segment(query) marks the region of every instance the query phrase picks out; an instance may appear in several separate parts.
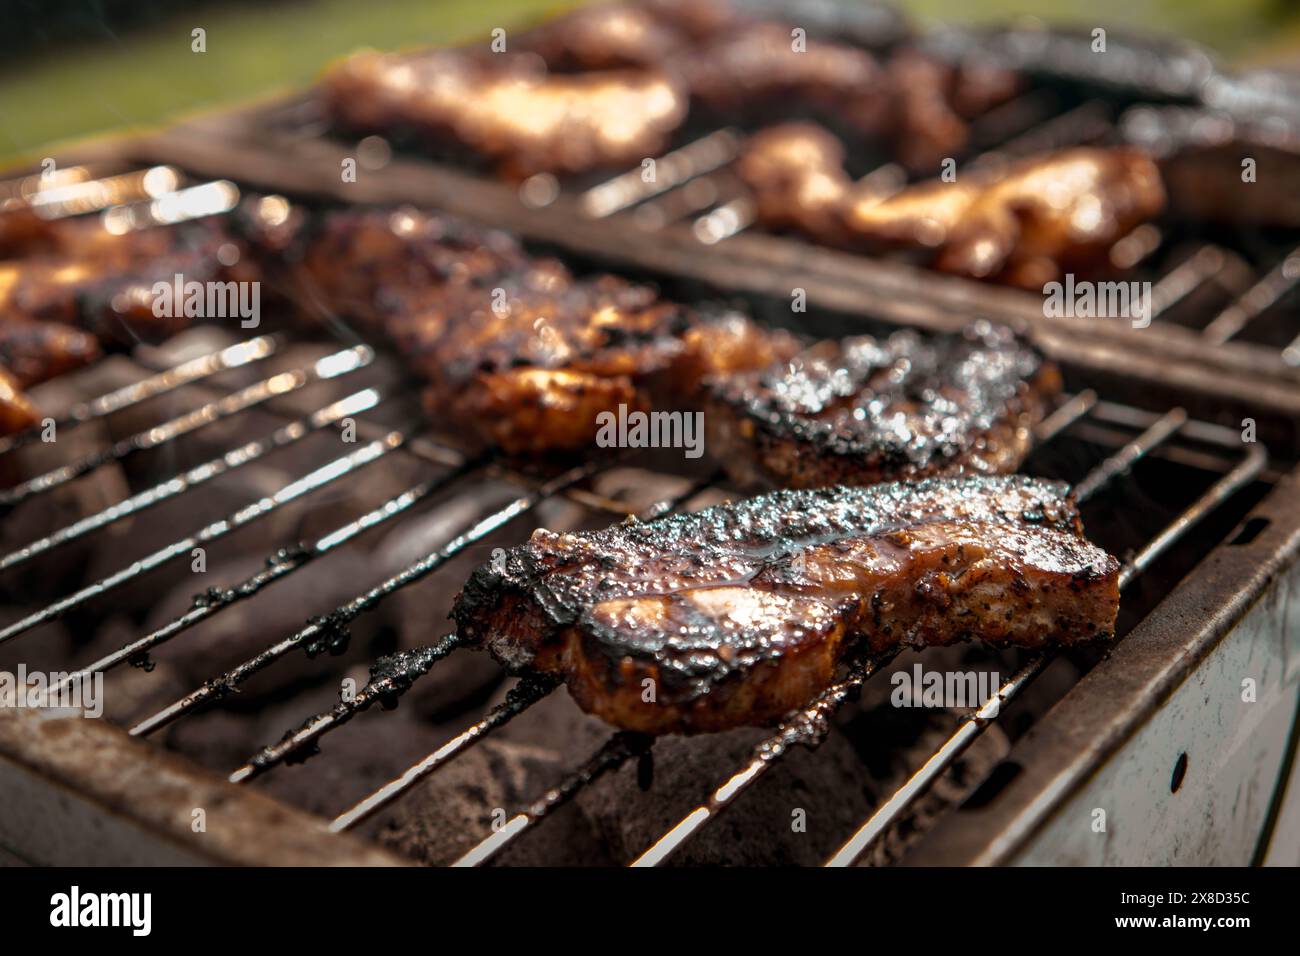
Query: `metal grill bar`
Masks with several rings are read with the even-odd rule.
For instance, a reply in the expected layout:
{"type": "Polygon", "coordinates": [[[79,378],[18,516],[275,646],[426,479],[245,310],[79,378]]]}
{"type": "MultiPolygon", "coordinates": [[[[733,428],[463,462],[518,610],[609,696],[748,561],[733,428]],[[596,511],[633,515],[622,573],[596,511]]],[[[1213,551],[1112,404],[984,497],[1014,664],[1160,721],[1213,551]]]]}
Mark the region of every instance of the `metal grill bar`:
{"type": "Polygon", "coordinates": [[[595,462],[589,462],[572,469],[481,520],[442,547],[322,618],[315,619],[305,627],[142,721],[129,731],[133,736],[145,735],[206,704],[226,696],[246,680],[284,656],[294,648],[318,641],[330,642],[346,632],[346,624],[396,591],[427,576],[465,549],[569,486],[589,477],[604,466],[595,462]]]}
{"type": "Polygon", "coordinates": [[[1187,413],[1181,408],[1174,408],[1159,418],[1140,435],[1113,455],[1109,456],[1074,486],[1074,499],[1081,504],[1089,499],[1110,482],[1128,472],[1137,462],[1154,448],[1171,438],[1187,422],[1187,413]]]}
{"type": "Polygon", "coordinates": [[[735,129],[725,128],[711,133],[687,145],[655,159],[655,178],[649,182],[643,178],[641,169],[633,169],[591,188],[580,196],[579,204],[584,213],[593,218],[604,218],[683,185],[698,176],[715,170],[732,161],[738,153],[743,138],[735,129]]]}
{"type": "MultiPolygon", "coordinates": [[[[169,393],[182,386],[205,379],[215,374],[244,366],[268,357],[277,351],[278,343],[273,336],[260,336],[186,362],[137,382],[76,405],[63,417],[55,420],[56,428],[70,427],[126,409],[154,397],[169,393]]],[[[40,438],[41,428],[32,428],[0,439],[0,454],[31,444],[40,438]]]]}
{"type": "Polygon", "coordinates": [[[753,750],[749,763],[713,792],[705,804],[695,809],[632,863],[633,867],[656,867],[751,786],[795,745],[816,746],[828,733],[830,720],[841,705],[875,673],[892,661],[899,651],[895,649],[875,658],[853,662],[848,676],[821,693],[811,705],[782,723],[776,733],[760,742],[753,750]]]}
{"type": "Polygon", "coordinates": [[[1281,263],[1271,270],[1242,296],[1226,308],[1204,328],[1203,334],[1207,340],[1214,344],[1223,344],[1238,334],[1249,323],[1275,304],[1300,281],[1300,248],[1290,252],[1281,263]]]}
{"type": "Polygon", "coordinates": [[[315,742],[326,733],[343,725],[378,702],[394,700],[437,662],[461,645],[455,633],[445,636],[432,646],[382,659],[378,668],[372,668],[370,681],[354,697],[342,701],[331,710],[312,717],[300,728],[280,741],[264,748],[252,757],[249,762],[230,774],[229,779],[233,784],[243,782],[300,753],[315,747],[315,742]]]}
{"type": "Polygon", "coordinates": [[[51,220],[100,211],[122,203],[147,199],[156,199],[179,188],[183,178],[178,170],[170,166],[156,166],[92,180],[79,180],[44,186],[27,196],[27,203],[41,218],[51,220]]]}
{"type": "Polygon", "coordinates": [[[307,368],[280,373],[165,422],[141,431],[106,448],[44,473],[0,493],[0,506],[13,506],[36,495],[47,492],[113,461],[121,460],[134,453],[158,447],[191,432],[262,404],[273,398],[294,392],[314,382],[338,377],[368,365],[375,355],[368,346],[355,346],[323,358],[307,368]]]}
{"type": "MultiPolygon", "coordinates": [[[[851,865],[865,853],[920,794],[928,790],[933,783],[975,740],[1008,702],[1045,670],[1056,654],[1049,652],[1036,657],[1002,686],[993,698],[961,724],[954,733],[899,790],[895,792],[827,862],[826,866],[842,867],[851,865]]],[[[1249,448],[1245,459],[1216,483],[1139,552],[1120,572],[1121,590],[1134,580],[1189,529],[1243,487],[1263,470],[1268,455],[1260,446],[1249,448]]]]}
{"type": "Polygon", "coordinates": [[[51,549],[174,497],[230,471],[243,467],[345,418],[374,408],[382,399],[375,389],[365,389],[326,406],[311,415],[284,426],[265,438],[253,441],[111,505],[105,509],[81,519],[0,558],[0,572],[19,565],[51,549]]]}
{"type": "Polygon", "coordinates": [[[1153,317],[1159,317],[1208,282],[1216,279],[1231,292],[1237,292],[1232,279],[1225,277],[1225,273],[1234,267],[1245,269],[1240,260],[1232,261],[1225,249],[1206,244],[1163,276],[1153,287],[1151,295],[1151,312],[1153,317]]]}
{"type": "Polygon", "coordinates": [[[187,552],[194,547],[215,540],[280,508],[284,505],[377,460],[400,446],[406,438],[402,433],[394,431],[284,486],[272,496],[265,497],[222,519],[208,525],[193,534],[164,547],[120,570],[58,601],[11,624],[0,630],[0,644],[12,639],[37,626],[56,619],[68,611],[95,597],[101,596],[187,552]]]}
{"type": "Polygon", "coordinates": [[[63,684],[84,679],[97,672],[108,670],[132,659],[139,659],[153,649],[231,605],[253,597],[266,587],[348,542],[359,535],[403,513],[419,502],[482,466],[477,462],[467,462],[443,475],[415,486],[356,519],[324,535],[310,546],[283,548],[269,559],[265,568],[228,589],[214,588],[196,598],[194,607],[165,625],[109,654],[68,677],[63,684]]]}

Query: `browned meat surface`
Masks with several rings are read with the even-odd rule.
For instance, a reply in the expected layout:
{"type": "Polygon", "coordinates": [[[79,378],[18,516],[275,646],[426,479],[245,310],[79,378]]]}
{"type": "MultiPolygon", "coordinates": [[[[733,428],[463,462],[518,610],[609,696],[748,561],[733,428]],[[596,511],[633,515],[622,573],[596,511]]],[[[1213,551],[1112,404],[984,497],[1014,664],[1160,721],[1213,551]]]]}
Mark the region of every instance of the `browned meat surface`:
{"type": "MultiPolygon", "coordinates": [[[[132,345],[140,341],[161,341],[196,321],[181,307],[155,315],[155,283],[173,284],[178,273],[184,282],[250,282],[260,279],[262,265],[250,252],[254,244],[271,248],[276,238],[276,229],[260,220],[255,201],[236,229],[229,218],[213,217],[162,227],[113,232],[98,215],[42,221],[38,232],[11,232],[4,253],[16,257],[0,259],[0,366],[6,373],[3,400],[7,411],[0,419],[0,434],[30,425],[34,409],[15,391],[80,367],[100,357],[103,345],[132,345]]],[[[22,213],[18,207],[0,212],[0,220],[22,213]]]]}
{"type": "Polygon", "coordinates": [[[735,170],[755,194],[759,218],[771,228],[794,229],[825,244],[861,248],[900,246],[932,251],[936,269],[1036,289],[1067,271],[1097,267],[1117,240],[1164,209],[1164,191],[1158,169],[1150,158],[1138,150],[1079,147],[1021,161],[996,174],[960,174],[953,183],[935,179],[886,194],[868,184],[854,184],[844,170],[844,152],[837,139],[813,123],[791,123],[772,127],[752,137],[735,170]]]}
{"type": "Polygon", "coordinates": [[[882,71],[874,56],[863,50],[840,43],[807,39],[804,51],[794,49],[790,25],[765,21],[734,32],[729,31],[699,51],[694,51],[677,65],[689,83],[692,96],[717,114],[740,114],[798,103],[832,113],[842,122],[870,133],[881,130],[887,110],[882,71]]]}
{"type": "Polygon", "coordinates": [[[598,4],[567,13],[508,41],[508,50],[490,54],[485,46],[401,54],[361,52],[334,65],[322,79],[324,108],[338,126],[352,132],[415,134],[434,147],[455,146],[492,164],[502,176],[518,179],[540,172],[577,173],[609,167],[630,167],[665,150],[692,108],[706,111],[700,122],[749,124],[787,115],[815,115],[860,140],[882,141],[909,168],[928,171],[967,145],[969,120],[1011,97],[1021,87],[1019,77],[991,62],[974,60],[950,66],[919,50],[903,48],[884,63],[857,45],[823,37],[794,36],[795,24],[739,11],[723,0],[654,0],[642,3],[598,4]]]}
{"type": "Polygon", "coordinates": [[[907,330],[882,341],[865,336],[818,344],[796,358],[764,370],[720,377],[711,384],[705,418],[708,447],[739,483],[801,488],[843,484],[863,484],[959,473],[996,474],[1015,471],[1031,446],[1033,426],[1042,419],[1061,384],[1059,371],[1038,352],[1007,329],[980,323],[957,335],[926,338],[907,330]]]}
{"type": "Polygon", "coordinates": [[[852,198],[844,219],[851,234],[866,239],[901,241],[937,248],[936,268],[976,278],[988,278],[1028,288],[1039,288],[1073,268],[1085,268],[1103,261],[1111,246],[1134,228],[1162,212],[1166,198],[1158,168],[1146,154],[1136,150],[1079,147],[1018,162],[994,177],[960,177],[953,183],[935,181],[912,187],[888,198],[869,193],[852,198]]]}
{"type": "Polygon", "coordinates": [[[382,131],[400,127],[420,133],[433,142],[452,140],[495,163],[504,176],[520,179],[539,172],[561,173],[633,165],[664,150],[670,134],[686,116],[686,93],[674,79],[656,70],[630,70],[551,75],[530,68],[530,61],[505,55],[484,59],[453,53],[413,56],[370,52],[351,56],[327,72],[323,84],[326,108],[339,124],[355,130],[382,131]]]}
{"type": "Polygon", "coordinates": [[[372,210],[331,215],[305,253],[301,278],[311,298],[336,315],[357,318],[386,335],[426,387],[425,400],[434,422],[456,421],[461,441],[521,455],[593,448],[599,412],[660,407],[683,411],[699,404],[705,375],[764,367],[795,352],[797,343],[787,334],[765,331],[737,313],[706,315],[660,298],[652,288],[607,275],[575,277],[558,261],[530,257],[509,237],[412,210],[372,210]]]}
{"type": "Polygon", "coordinates": [[[172,282],[178,273],[188,282],[258,279],[256,268],[245,256],[244,244],[230,232],[226,223],[214,217],[167,227],[137,230],[119,234],[106,230],[97,216],[51,223],[55,251],[0,261],[0,308],[6,316],[79,325],[103,340],[132,344],[141,340],[159,341],[192,323],[193,317],[154,315],[152,289],[158,281],[172,282]]]}
{"type": "Polygon", "coordinates": [[[34,425],[40,420],[39,412],[31,401],[23,392],[20,382],[0,363],[0,436],[16,433],[34,425]]]}
{"type": "Polygon", "coordinates": [[[796,230],[826,244],[843,245],[849,240],[841,221],[842,212],[853,184],[844,168],[846,152],[839,138],[815,123],[795,122],[768,127],[751,136],[736,164],[736,172],[754,193],[759,220],[770,228],[796,230]]]}
{"type": "Polygon", "coordinates": [[[1032,647],[1112,636],[1118,607],[1118,562],[1085,539],[1077,511],[1063,483],[1002,475],[775,493],[689,514],[584,533],[535,532],[529,542],[474,571],[452,610],[460,636],[487,648],[507,667],[561,674],[579,705],[617,726],[650,733],[713,731],[768,722],[805,703],[832,682],[845,655],[858,643],[878,651],[901,644],[920,647],[970,639],[1032,647]]]}
{"type": "Polygon", "coordinates": [[[99,341],[90,334],[80,329],[54,322],[40,322],[14,317],[0,320],[0,367],[6,368],[20,385],[24,387],[41,382],[90,363],[101,356],[99,341]]]}
{"type": "Polygon", "coordinates": [[[21,254],[30,249],[50,246],[50,223],[36,214],[30,205],[15,199],[0,202],[0,258],[21,254]]]}
{"type": "Polygon", "coordinates": [[[600,4],[575,11],[531,31],[525,40],[526,48],[542,57],[550,68],[562,70],[601,70],[621,68],[655,66],[683,49],[689,41],[686,34],[659,16],[647,5],[617,4],[600,4]]]}

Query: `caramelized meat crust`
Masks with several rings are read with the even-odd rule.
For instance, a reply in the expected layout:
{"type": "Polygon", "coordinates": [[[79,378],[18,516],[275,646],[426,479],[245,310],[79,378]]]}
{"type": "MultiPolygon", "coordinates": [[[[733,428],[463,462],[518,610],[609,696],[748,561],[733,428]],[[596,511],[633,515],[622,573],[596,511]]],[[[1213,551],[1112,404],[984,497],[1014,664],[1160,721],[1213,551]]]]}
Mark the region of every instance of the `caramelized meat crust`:
{"type": "Polygon", "coordinates": [[[406,127],[435,142],[450,140],[495,163],[504,177],[521,179],[539,172],[567,173],[632,165],[664,151],[670,134],[685,119],[687,92],[669,75],[653,70],[604,71],[579,74],[546,75],[511,57],[502,64],[453,53],[413,56],[369,52],[349,57],[328,71],[323,81],[326,110],[344,127],[372,132],[406,127]]]}
{"type": "MultiPolygon", "coordinates": [[[[21,389],[88,364],[102,356],[102,346],[164,340],[195,321],[182,308],[154,311],[156,283],[172,285],[178,273],[186,283],[252,281],[260,278],[262,265],[250,252],[249,236],[269,241],[273,230],[259,226],[250,210],[241,229],[231,226],[236,217],[213,217],[161,227],[123,231],[110,230],[98,215],[41,221],[39,230],[0,229],[0,251],[15,258],[0,258],[0,367],[6,370],[0,433],[9,433],[31,424],[36,412],[30,401],[19,394],[21,389]]],[[[0,212],[0,221],[23,222],[23,207],[0,212]]]]}
{"type": "Polygon", "coordinates": [[[178,273],[187,283],[258,278],[254,266],[245,260],[245,245],[230,232],[226,223],[215,218],[117,234],[105,229],[98,217],[51,223],[57,250],[0,262],[0,307],[8,317],[80,326],[104,342],[114,341],[129,345],[142,340],[158,342],[190,324],[193,318],[182,315],[155,315],[153,286],[160,281],[171,284],[178,273]]]}
{"type": "Polygon", "coordinates": [[[853,184],[844,169],[844,151],[836,138],[813,123],[791,123],[772,127],[752,137],[735,170],[755,194],[759,218],[771,228],[794,229],[821,243],[849,247],[907,247],[932,251],[934,266],[943,271],[1037,289],[1073,268],[1091,268],[1103,261],[1112,245],[1137,226],[1159,214],[1164,209],[1164,190],[1157,166],[1138,150],[1082,147],[1024,160],[996,174],[972,174],[947,183],[936,179],[888,194],[867,183],[853,184]]]}
{"type": "Polygon", "coordinates": [[[98,340],[92,335],[80,329],[55,322],[39,322],[13,316],[0,322],[0,366],[7,369],[20,387],[28,387],[93,362],[102,354],[98,340]]]}
{"type": "Polygon", "coordinates": [[[1061,384],[1059,373],[1040,353],[1009,330],[979,322],[960,335],[925,337],[906,330],[881,341],[865,336],[821,343],[788,362],[760,371],[720,378],[711,383],[705,417],[708,446],[738,482],[800,488],[842,484],[863,484],[957,473],[996,474],[1015,471],[1030,448],[1033,426],[1042,419],[1061,384]]]}
{"type": "Polygon", "coordinates": [[[830,38],[794,36],[795,25],[760,14],[748,15],[719,0],[653,0],[642,3],[599,4],[568,13],[510,40],[509,52],[488,53],[481,48],[396,54],[367,51],[350,56],[327,71],[321,83],[324,108],[338,126],[353,132],[413,133],[435,148],[455,147],[491,164],[506,178],[519,179],[542,171],[559,174],[629,166],[664,152],[692,109],[704,110],[703,124],[771,122],[773,115],[815,115],[855,136],[882,142],[909,168],[928,171],[967,145],[970,119],[1016,93],[1019,77],[993,63],[973,59],[953,66],[917,49],[902,49],[883,63],[860,46],[830,38]]]}
{"type": "Polygon", "coordinates": [[[679,65],[694,98],[716,113],[744,113],[792,102],[832,112],[852,127],[873,132],[880,130],[885,107],[881,69],[872,55],[860,49],[840,43],[807,39],[805,50],[795,50],[789,25],[765,21],[722,36],[687,58],[679,65]]]}
{"type": "Polygon", "coordinates": [[[780,492],[647,523],[629,521],[602,531],[561,534],[539,529],[526,544],[475,570],[452,609],[459,633],[516,671],[532,669],[561,675],[580,706],[619,727],[650,733],[713,731],[773,721],[830,685],[844,656],[858,643],[877,651],[900,645],[920,647],[977,638],[998,645],[1069,644],[1112,635],[1118,607],[1118,562],[1085,539],[1076,507],[1063,483],[1011,475],[780,492]]]}
{"type": "Polygon", "coordinates": [[[708,375],[759,368],[795,354],[797,342],[785,333],[766,331],[737,313],[708,314],[662,299],[654,289],[609,275],[575,277],[559,261],[528,256],[511,238],[412,210],[342,212],[329,217],[304,256],[302,274],[312,296],[337,315],[355,316],[390,339],[415,375],[426,385],[425,404],[434,421],[456,421],[466,445],[498,448],[514,456],[593,447],[598,415],[603,411],[697,408],[702,399],[702,380],[708,375]]]}
{"type": "Polygon", "coordinates": [[[22,385],[13,374],[0,363],[0,436],[15,433],[31,427],[40,422],[40,415],[35,406],[22,390],[22,385]]]}

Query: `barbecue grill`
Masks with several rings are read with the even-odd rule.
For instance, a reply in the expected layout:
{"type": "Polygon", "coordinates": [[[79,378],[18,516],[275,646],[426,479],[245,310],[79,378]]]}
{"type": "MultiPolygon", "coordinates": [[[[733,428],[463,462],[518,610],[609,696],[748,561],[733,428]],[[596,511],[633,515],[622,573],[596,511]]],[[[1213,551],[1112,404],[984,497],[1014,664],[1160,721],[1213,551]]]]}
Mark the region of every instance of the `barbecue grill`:
{"type": "MultiPolygon", "coordinates": [[[[967,661],[945,650],[852,660],[839,682],[775,728],[660,741],[592,726],[549,679],[507,679],[484,657],[460,648],[441,620],[467,569],[540,527],[579,529],[699,507],[737,494],[710,466],[646,452],[523,471],[491,457],[466,458],[417,412],[385,348],[339,326],[333,342],[280,321],[251,332],[209,325],[34,389],[60,435],[51,445],[34,433],[0,441],[0,585],[10,606],[0,621],[0,666],[106,678],[109,720],[14,708],[0,711],[0,862],[395,864],[410,858],[467,865],[582,861],[644,866],[689,863],[1295,863],[1300,837],[1297,701],[1300,394],[1285,300],[1300,275],[1292,248],[1272,235],[1184,235],[1165,222],[1126,240],[1127,265],[1156,282],[1153,328],[1044,318],[1036,297],[758,233],[724,173],[743,133],[701,129],[657,161],[660,181],[649,191],[637,176],[582,183],[526,182],[521,189],[369,142],[374,174],[341,184],[338,165],[359,146],[330,136],[308,95],[61,157],[58,168],[93,159],[118,173],[163,165],[189,184],[208,176],[243,192],[274,190],[297,202],[414,202],[510,229],[575,265],[653,279],[676,299],[741,298],[760,317],[815,335],[886,331],[897,324],[948,331],[985,317],[1025,328],[1064,368],[1068,393],[1041,427],[1025,471],[1072,482],[1091,538],[1125,563],[1118,639],[1110,648],[1043,654],[975,651],[975,661],[1005,675],[996,698],[978,709],[934,712],[900,730],[879,702],[896,668],[967,661]],[[465,804],[460,827],[435,811],[454,796],[465,804]],[[807,291],[808,313],[789,311],[793,288],[807,291]],[[789,814],[808,807],[808,830],[792,830],[789,814]],[[442,783],[466,766],[471,786],[442,783]]],[[[1144,109],[1269,109],[1270,79],[1229,76],[1200,51],[1172,44],[1097,82],[1069,38],[1033,32],[931,37],[934,50],[991,45],[1042,80],[977,130],[977,163],[1061,144],[1136,136],[1144,109]]],[[[898,21],[869,17],[852,34],[872,47],[899,43],[898,21]]]]}
{"type": "MultiPolygon", "coordinates": [[[[107,677],[107,684],[148,681],[152,664],[183,660],[207,677],[181,694],[150,695],[123,726],[14,709],[0,716],[0,778],[9,806],[0,835],[6,853],[23,862],[100,861],[377,862],[395,858],[345,833],[382,834],[383,821],[448,767],[561,693],[546,679],[523,679],[496,703],[477,699],[460,712],[461,729],[413,760],[400,759],[409,741],[355,779],[322,819],[255,792],[278,776],[307,775],[335,760],[328,741],[347,724],[377,749],[390,739],[385,710],[467,652],[423,615],[420,641],[372,662],[370,678],[329,706],[311,705],[367,661],[348,634],[409,589],[444,607],[463,579],[463,559],[485,560],[493,545],[518,543],[533,519],[548,526],[605,524],[637,511],[644,520],[731,494],[719,475],[672,460],[593,459],[553,472],[520,473],[490,459],[467,460],[426,428],[402,397],[401,377],[372,343],[324,344],[286,328],[239,339],[210,327],[52,383],[60,441],[49,447],[30,434],[8,440],[0,451],[20,476],[2,494],[10,514],[0,564],[20,607],[0,624],[0,651],[6,666],[107,677]],[[223,780],[138,737],[208,760],[204,737],[167,737],[167,731],[234,705],[256,684],[256,700],[288,715],[284,737],[249,747],[223,780]],[[275,606],[277,592],[316,577],[323,595],[357,589],[348,600],[319,600],[312,585],[297,588],[303,625],[221,654],[201,634],[225,615],[275,606]],[[389,555],[396,530],[432,519],[415,560],[389,555]],[[330,562],[387,532],[383,542],[341,578],[330,562]],[[105,619],[153,603],[166,594],[144,626],[105,627],[105,619]],[[622,497],[602,480],[632,466],[638,494],[622,497]],[[271,556],[248,574],[249,555],[271,556]],[[195,574],[196,548],[209,563],[195,574]]],[[[1283,798],[1293,750],[1294,678],[1284,667],[1296,629],[1287,600],[1299,538],[1290,450],[1243,442],[1241,431],[1195,419],[1183,406],[1140,407],[1140,386],[1123,392],[1088,388],[1088,373],[1066,366],[1075,390],[1043,424],[1029,470],[1073,481],[1093,540],[1126,558],[1121,642],[1106,658],[1004,655],[1010,676],[993,705],[959,716],[894,792],[860,800],[860,827],[834,834],[826,863],[892,859],[1106,861],[1159,858],[1245,862],[1291,846],[1283,798]],[[1144,786],[1150,774],[1167,778],[1180,759],[1186,768],[1174,794],[1189,811],[1157,846],[1077,835],[1079,807],[1111,807],[1125,827],[1155,834],[1172,827],[1170,807],[1144,786]],[[977,790],[970,779],[935,812],[932,787],[961,777],[964,753],[994,725],[1015,742],[977,790]],[[1238,839],[1205,829],[1206,808],[1233,797],[1211,761],[1243,770],[1253,799],[1221,808],[1238,839]],[[1256,711],[1221,703],[1212,680],[1258,681],[1256,711]],[[1188,695],[1217,698],[1212,718],[1187,721],[1188,695]],[[1050,685],[1044,699],[1016,708],[1038,685],[1050,685]]],[[[694,808],[624,861],[650,866],[684,858],[715,819],[730,817],[745,834],[745,796],[769,783],[792,753],[818,744],[894,661],[864,658],[807,708],[759,735],[746,759],[712,768],[716,782],[690,797],[694,808]]],[[[622,772],[647,784],[639,799],[656,802],[653,740],[615,732],[550,786],[509,807],[481,807],[482,833],[455,854],[457,863],[509,862],[517,840],[622,772]]],[[[842,330],[876,326],[879,316],[812,313],[807,320],[842,330]]],[[[748,840],[767,841],[766,823],[749,821],[748,840]]]]}

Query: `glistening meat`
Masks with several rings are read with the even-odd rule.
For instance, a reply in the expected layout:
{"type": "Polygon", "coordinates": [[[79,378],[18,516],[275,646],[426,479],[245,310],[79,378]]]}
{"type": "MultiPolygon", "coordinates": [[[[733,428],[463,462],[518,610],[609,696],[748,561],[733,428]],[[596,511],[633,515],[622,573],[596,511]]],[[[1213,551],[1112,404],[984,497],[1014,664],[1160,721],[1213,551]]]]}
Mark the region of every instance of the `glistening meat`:
{"type": "Polygon", "coordinates": [[[486,648],[517,672],[530,669],[561,675],[581,707],[620,727],[651,733],[713,731],[774,720],[824,690],[850,650],[947,644],[975,637],[997,645],[1069,644],[1112,635],[1118,607],[1119,566],[1115,559],[1085,539],[1077,510],[1065,484],[1014,475],[780,492],[647,523],[628,521],[600,532],[559,534],[539,529],[527,544],[474,571],[452,610],[461,637],[486,648]]]}

